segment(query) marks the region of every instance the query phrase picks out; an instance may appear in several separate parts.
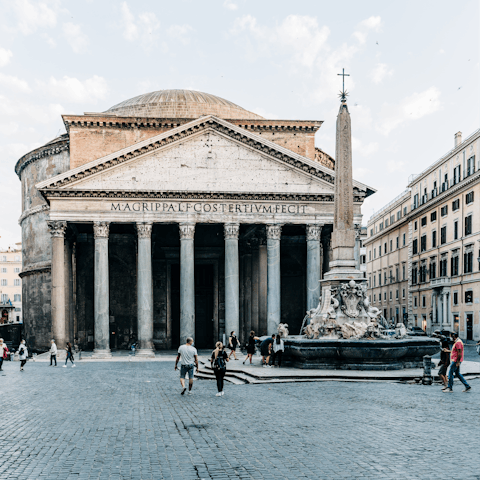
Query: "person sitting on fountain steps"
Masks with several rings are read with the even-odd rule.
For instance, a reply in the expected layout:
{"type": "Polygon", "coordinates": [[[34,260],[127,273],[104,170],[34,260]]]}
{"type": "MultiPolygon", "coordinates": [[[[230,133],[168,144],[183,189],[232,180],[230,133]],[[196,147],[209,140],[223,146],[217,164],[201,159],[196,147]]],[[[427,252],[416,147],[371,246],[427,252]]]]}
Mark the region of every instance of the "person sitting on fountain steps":
{"type": "Polygon", "coordinates": [[[450,367],[448,378],[448,386],[443,389],[443,392],[448,393],[454,392],[453,391],[454,374],[464,384],[465,388],[462,392],[468,392],[471,388],[471,387],[460,373],[460,365],[463,360],[464,356],[464,346],[462,341],[458,337],[458,333],[452,331],[451,336],[454,343],[451,350],[447,349],[444,349],[445,352],[449,352],[451,354],[450,357],[451,362],[450,367]]]}

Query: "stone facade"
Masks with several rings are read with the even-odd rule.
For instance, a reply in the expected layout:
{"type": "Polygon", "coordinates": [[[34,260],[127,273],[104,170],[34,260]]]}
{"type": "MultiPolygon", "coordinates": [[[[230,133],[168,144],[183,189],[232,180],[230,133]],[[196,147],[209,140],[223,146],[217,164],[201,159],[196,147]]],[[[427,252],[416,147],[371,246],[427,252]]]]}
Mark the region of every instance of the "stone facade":
{"type": "Polygon", "coordinates": [[[454,148],[419,175],[412,175],[406,191],[370,219],[367,227],[368,237],[365,243],[367,250],[367,272],[372,304],[381,309],[386,318],[399,320],[407,313],[409,324],[420,327],[429,332],[439,329],[455,329],[463,338],[480,340],[480,220],[478,204],[480,197],[480,130],[461,142],[461,134],[456,134],[454,148]]]}
{"type": "MultiPolygon", "coordinates": [[[[16,169],[24,186],[24,210],[21,221],[26,253],[23,268],[27,336],[36,349],[46,348],[53,334],[59,344],[74,340],[83,348],[94,349],[97,356],[109,356],[112,348],[127,348],[135,341],[140,354],[151,355],[155,349],[176,347],[187,335],[193,335],[199,348],[210,348],[216,340],[236,329],[242,342],[252,328],[259,334],[271,333],[281,321],[299,331],[307,305],[307,284],[316,284],[329,265],[334,199],[335,172],[314,160],[314,134],[322,122],[283,121],[227,119],[233,110],[226,108],[224,118],[206,116],[192,120],[186,115],[180,119],[120,117],[121,112],[63,117],[69,133],[19,160],[16,169]]],[[[374,190],[354,180],[352,190],[354,223],[361,223],[361,203],[374,190]]],[[[139,106],[138,113],[150,113],[139,106]]]]}
{"type": "Polygon", "coordinates": [[[22,257],[21,244],[17,243],[15,248],[9,248],[5,250],[0,250],[0,324],[15,323],[22,323],[22,282],[19,275],[21,270],[22,262],[22,257]]]}

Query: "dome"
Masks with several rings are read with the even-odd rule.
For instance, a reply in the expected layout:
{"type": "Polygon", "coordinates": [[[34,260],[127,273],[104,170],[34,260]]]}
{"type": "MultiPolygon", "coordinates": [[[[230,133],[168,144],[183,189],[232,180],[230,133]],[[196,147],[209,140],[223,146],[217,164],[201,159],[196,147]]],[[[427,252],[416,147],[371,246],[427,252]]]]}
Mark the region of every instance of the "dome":
{"type": "Polygon", "coordinates": [[[261,116],[246,110],[231,102],[216,96],[209,94],[191,90],[161,90],[141,95],[122,102],[108,109],[105,113],[114,114],[120,116],[164,118],[197,118],[204,115],[214,115],[220,118],[227,119],[263,119],[261,116]]]}

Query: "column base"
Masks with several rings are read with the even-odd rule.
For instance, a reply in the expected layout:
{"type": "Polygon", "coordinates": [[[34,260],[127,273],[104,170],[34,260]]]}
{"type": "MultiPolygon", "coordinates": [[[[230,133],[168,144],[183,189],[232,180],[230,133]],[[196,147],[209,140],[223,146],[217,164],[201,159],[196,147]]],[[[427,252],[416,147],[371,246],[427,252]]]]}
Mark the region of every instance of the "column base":
{"type": "Polygon", "coordinates": [[[151,358],[155,358],[155,351],[152,349],[139,349],[135,351],[135,357],[151,358]]]}
{"type": "Polygon", "coordinates": [[[94,349],[94,351],[92,357],[92,358],[99,359],[112,358],[111,350],[109,349],[94,349]]]}

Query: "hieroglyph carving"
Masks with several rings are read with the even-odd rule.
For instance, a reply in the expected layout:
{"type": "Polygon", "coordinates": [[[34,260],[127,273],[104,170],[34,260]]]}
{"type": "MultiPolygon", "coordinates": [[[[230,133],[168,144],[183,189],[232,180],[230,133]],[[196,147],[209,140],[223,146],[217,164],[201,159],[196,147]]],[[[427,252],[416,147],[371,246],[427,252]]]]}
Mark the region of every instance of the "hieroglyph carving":
{"type": "Polygon", "coordinates": [[[137,222],[136,227],[138,238],[151,238],[152,228],[152,223],[148,223],[144,222],[142,223],[138,223],[137,222]]]}
{"type": "Polygon", "coordinates": [[[107,222],[103,222],[97,221],[93,223],[94,237],[95,239],[100,238],[108,238],[109,236],[109,223],[107,222]]]}
{"type": "Polygon", "coordinates": [[[282,239],[281,238],[281,233],[282,225],[274,224],[276,225],[266,225],[266,235],[267,239],[278,240],[282,239]]]}
{"type": "Polygon", "coordinates": [[[195,224],[193,223],[180,223],[179,226],[180,240],[186,239],[194,239],[195,228],[195,224]]]}
{"type": "Polygon", "coordinates": [[[47,225],[50,233],[52,237],[64,237],[66,230],[67,226],[67,222],[62,220],[56,221],[47,221],[47,225]]]}
{"type": "Polygon", "coordinates": [[[322,225],[316,224],[308,224],[310,225],[306,225],[306,240],[308,241],[313,240],[318,241],[321,239],[322,225]]]}
{"type": "Polygon", "coordinates": [[[230,239],[238,239],[239,235],[239,224],[225,224],[224,227],[224,236],[225,240],[230,239]]]}

